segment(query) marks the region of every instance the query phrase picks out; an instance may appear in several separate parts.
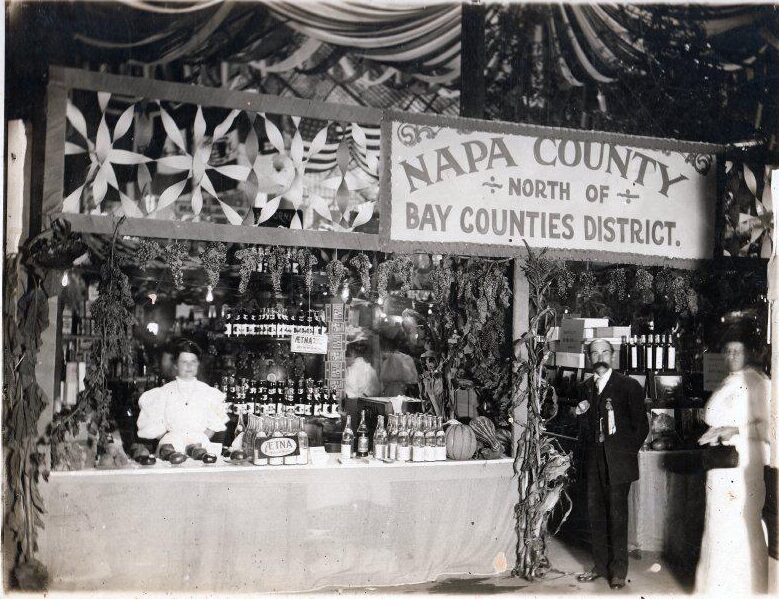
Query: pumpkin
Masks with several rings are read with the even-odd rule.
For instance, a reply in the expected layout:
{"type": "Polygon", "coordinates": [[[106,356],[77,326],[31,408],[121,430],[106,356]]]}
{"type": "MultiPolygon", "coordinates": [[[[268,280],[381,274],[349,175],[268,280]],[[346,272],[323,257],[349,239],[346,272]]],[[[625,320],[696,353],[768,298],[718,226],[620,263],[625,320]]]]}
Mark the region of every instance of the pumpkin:
{"type": "Polygon", "coordinates": [[[494,423],[490,419],[485,416],[479,416],[472,419],[469,424],[470,428],[472,428],[478,441],[482,442],[487,447],[495,451],[499,450],[500,444],[496,436],[496,431],[494,423]]]}
{"type": "Polygon", "coordinates": [[[473,456],[477,449],[477,440],[473,429],[469,426],[458,423],[452,423],[446,431],[446,448],[447,458],[457,460],[470,460],[473,456]]]}

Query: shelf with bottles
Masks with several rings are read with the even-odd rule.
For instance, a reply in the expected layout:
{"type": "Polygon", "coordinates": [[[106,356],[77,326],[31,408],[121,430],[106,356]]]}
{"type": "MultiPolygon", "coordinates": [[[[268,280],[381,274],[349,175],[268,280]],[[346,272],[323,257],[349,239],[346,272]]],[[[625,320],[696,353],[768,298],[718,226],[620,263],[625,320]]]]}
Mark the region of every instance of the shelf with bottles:
{"type": "Polygon", "coordinates": [[[264,340],[289,341],[292,335],[298,334],[315,335],[327,335],[327,324],[325,320],[323,311],[310,308],[306,309],[302,307],[293,313],[285,306],[274,306],[254,310],[243,308],[227,308],[223,310],[224,334],[226,338],[244,341],[249,340],[264,340]]]}
{"type": "Polygon", "coordinates": [[[423,414],[389,414],[386,429],[384,423],[384,416],[378,414],[376,426],[371,437],[368,427],[365,410],[361,410],[360,423],[355,432],[352,428],[351,415],[347,415],[341,437],[340,462],[346,464],[355,458],[362,459],[372,459],[387,463],[425,462],[446,461],[446,441],[442,417],[423,414]]]}
{"type": "Polygon", "coordinates": [[[334,420],[341,419],[339,393],[336,389],[327,387],[322,380],[306,379],[300,378],[296,381],[259,380],[248,377],[240,377],[233,374],[225,374],[217,386],[226,396],[229,413],[236,415],[243,421],[248,414],[265,417],[286,416],[319,417],[334,420]]]}

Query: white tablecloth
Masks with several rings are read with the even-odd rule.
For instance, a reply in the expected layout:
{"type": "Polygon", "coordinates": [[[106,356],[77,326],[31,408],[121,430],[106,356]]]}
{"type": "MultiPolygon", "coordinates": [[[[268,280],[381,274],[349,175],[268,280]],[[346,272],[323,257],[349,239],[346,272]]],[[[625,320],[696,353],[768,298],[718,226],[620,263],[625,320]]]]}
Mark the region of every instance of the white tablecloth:
{"type": "Polygon", "coordinates": [[[310,590],[330,586],[376,586],[431,581],[444,574],[493,574],[513,567],[515,542],[513,510],[517,494],[511,460],[408,464],[339,464],[269,467],[191,464],[174,468],[164,463],[150,469],[53,473],[43,490],[48,512],[39,555],[50,571],[52,590],[249,592],[310,590]]]}

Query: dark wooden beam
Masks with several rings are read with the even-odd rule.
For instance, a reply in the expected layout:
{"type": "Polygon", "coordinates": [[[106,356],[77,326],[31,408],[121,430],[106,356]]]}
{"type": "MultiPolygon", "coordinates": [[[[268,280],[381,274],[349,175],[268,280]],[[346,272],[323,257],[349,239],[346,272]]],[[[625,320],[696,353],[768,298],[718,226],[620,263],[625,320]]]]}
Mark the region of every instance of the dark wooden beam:
{"type": "Polygon", "coordinates": [[[461,54],[460,109],[460,116],[476,118],[483,118],[486,98],[485,81],[486,52],[485,45],[485,6],[472,2],[464,2],[462,6],[461,54]]]}

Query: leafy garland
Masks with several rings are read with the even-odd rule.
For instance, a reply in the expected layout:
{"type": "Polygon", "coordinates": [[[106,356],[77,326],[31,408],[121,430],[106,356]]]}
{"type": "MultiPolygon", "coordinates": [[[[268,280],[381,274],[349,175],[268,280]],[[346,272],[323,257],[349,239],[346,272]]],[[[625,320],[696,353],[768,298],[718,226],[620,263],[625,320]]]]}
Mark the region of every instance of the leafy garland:
{"type": "Polygon", "coordinates": [[[4,435],[7,480],[5,525],[15,548],[13,575],[18,586],[25,590],[42,590],[47,586],[48,577],[45,567],[33,556],[37,550],[38,529],[43,526],[44,504],[38,489],[40,478],[45,472],[36,448],[37,423],[48,401],[35,376],[35,366],[41,343],[41,335],[48,325],[48,298],[38,282],[19,299],[20,257],[15,255],[6,258],[5,265],[3,327],[3,405],[6,423],[4,435]]]}
{"type": "MultiPolygon", "coordinates": [[[[521,356],[514,361],[513,372],[514,393],[517,404],[527,402],[527,421],[518,440],[514,468],[518,481],[519,498],[515,508],[517,543],[516,564],[513,573],[531,581],[545,574],[549,566],[546,541],[549,534],[548,526],[550,517],[563,496],[567,497],[566,488],[571,461],[570,456],[564,453],[553,438],[544,434],[544,419],[541,412],[542,403],[550,400],[556,404],[556,395],[553,387],[545,380],[544,371],[548,353],[546,337],[549,327],[554,324],[554,309],[548,304],[548,295],[558,269],[554,263],[544,257],[545,250],[537,254],[528,247],[526,260],[521,267],[529,283],[532,314],[529,330],[516,342],[521,344],[521,356]]],[[[571,503],[568,498],[568,508],[561,520],[562,525],[570,512],[571,503]]]]}

